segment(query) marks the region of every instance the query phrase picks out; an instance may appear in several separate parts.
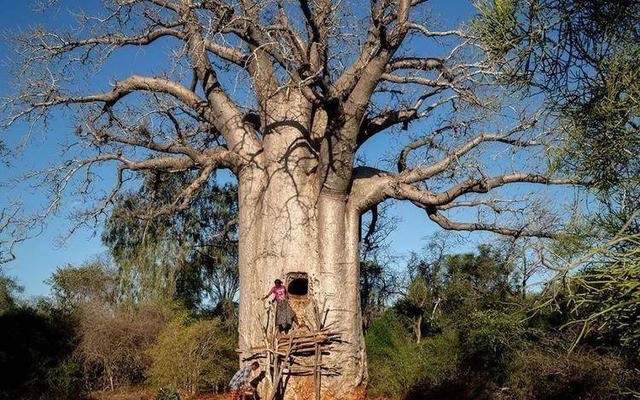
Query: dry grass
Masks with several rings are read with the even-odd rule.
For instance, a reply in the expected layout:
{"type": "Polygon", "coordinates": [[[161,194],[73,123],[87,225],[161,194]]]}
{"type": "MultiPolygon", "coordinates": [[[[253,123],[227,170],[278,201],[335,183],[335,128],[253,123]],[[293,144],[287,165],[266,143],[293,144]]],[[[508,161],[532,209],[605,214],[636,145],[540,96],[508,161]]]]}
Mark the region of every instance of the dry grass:
{"type": "MultiPolygon", "coordinates": [[[[113,391],[92,392],[87,399],[91,400],[153,400],[157,392],[157,388],[130,388],[128,389],[120,389],[113,391]]],[[[220,394],[210,395],[199,395],[195,397],[181,396],[182,399],[189,400],[228,400],[231,398],[229,394],[225,393],[220,394]]]]}

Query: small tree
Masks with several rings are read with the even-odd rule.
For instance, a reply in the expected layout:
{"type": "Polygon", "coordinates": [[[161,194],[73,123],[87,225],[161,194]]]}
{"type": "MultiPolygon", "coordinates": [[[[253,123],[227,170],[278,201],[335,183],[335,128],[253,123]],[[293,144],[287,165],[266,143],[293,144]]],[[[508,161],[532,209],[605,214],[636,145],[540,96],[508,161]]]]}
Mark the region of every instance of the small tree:
{"type": "Polygon", "coordinates": [[[162,328],[166,325],[168,318],[166,310],[155,306],[143,307],[134,311],[120,308],[112,309],[99,308],[94,306],[84,311],[80,324],[79,333],[81,338],[78,348],[78,355],[83,362],[87,373],[97,375],[100,390],[106,387],[112,390],[116,387],[139,383],[144,380],[144,372],[149,362],[146,351],[155,341],[162,328]]]}
{"type": "Polygon", "coordinates": [[[108,246],[119,269],[119,276],[123,297],[130,304],[156,299],[178,299],[189,309],[199,308],[207,295],[217,308],[232,301],[238,289],[237,231],[235,221],[237,217],[237,188],[230,184],[219,186],[212,180],[204,186],[198,198],[191,203],[189,207],[174,214],[161,216],[152,220],[142,220],[136,217],[147,210],[166,206],[173,201],[174,194],[185,188],[193,177],[192,173],[168,173],[157,172],[143,174],[141,189],[128,194],[119,200],[107,222],[102,238],[104,244],[108,246]]]}
{"type": "Polygon", "coordinates": [[[117,279],[117,271],[103,260],[95,260],[76,267],[69,264],[63,267],[58,267],[47,281],[51,288],[54,300],[63,308],[69,311],[77,310],[89,304],[100,305],[106,307],[112,307],[116,305],[119,297],[119,287],[117,279]]]}
{"type": "Polygon", "coordinates": [[[18,284],[15,279],[11,277],[6,275],[4,271],[0,270],[0,314],[10,310],[16,306],[16,295],[23,291],[23,287],[18,284]]]}
{"type": "Polygon", "coordinates": [[[157,385],[181,390],[193,395],[197,394],[200,390],[218,390],[228,383],[235,369],[237,361],[234,349],[235,339],[227,333],[226,329],[218,319],[210,320],[185,321],[184,316],[174,320],[163,329],[156,342],[149,350],[151,365],[149,372],[150,379],[157,385]]]}

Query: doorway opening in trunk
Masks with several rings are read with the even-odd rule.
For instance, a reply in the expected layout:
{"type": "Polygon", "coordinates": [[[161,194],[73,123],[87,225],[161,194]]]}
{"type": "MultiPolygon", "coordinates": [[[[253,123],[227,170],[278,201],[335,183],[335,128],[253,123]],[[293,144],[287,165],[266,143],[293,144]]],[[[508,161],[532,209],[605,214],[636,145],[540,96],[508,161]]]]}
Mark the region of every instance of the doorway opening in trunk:
{"type": "Polygon", "coordinates": [[[294,296],[300,296],[300,297],[308,295],[309,291],[309,281],[307,273],[297,272],[287,274],[287,288],[289,295],[294,296]]]}

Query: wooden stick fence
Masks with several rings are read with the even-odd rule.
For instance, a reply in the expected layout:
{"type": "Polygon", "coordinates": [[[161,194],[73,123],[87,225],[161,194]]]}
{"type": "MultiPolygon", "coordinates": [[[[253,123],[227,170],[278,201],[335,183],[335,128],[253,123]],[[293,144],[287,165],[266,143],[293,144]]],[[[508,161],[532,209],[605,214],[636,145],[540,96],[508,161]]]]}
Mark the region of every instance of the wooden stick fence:
{"type": "Polygon", "coordinates": [[[294,330],[287,334],[275,333],[274,325],[275,316],[270,307],[267,311],[265,323],[263,327],[264,345],[249,349],[250,354],[245,360],[264,358],[269,368],[269,376],[272,384],[268,399],[274,400],[279,393],[284,390],[289,376],[314,376],[314,392],[316,400],[321,400],[321,382],[322,376],[334,376],[340,374],[340,368],[324,364],[322,356],[330,353],[333,349],[335,344],[342,342],[340,332],[325,326],[327,311],[321,311],[314,301],[315,330],[308,332],[299,332],[294,330]],[[284,375],[288,378],[283,383],[284,375]]]}

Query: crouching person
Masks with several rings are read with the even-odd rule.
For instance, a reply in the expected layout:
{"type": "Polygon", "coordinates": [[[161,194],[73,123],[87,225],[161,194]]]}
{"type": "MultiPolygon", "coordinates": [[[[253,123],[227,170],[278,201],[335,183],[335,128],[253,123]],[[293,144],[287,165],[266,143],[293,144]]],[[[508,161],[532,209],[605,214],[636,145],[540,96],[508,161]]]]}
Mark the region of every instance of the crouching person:
{"type": "Polygon", "coordinates": [[[235,373],[229,384],[232,394],[232,399],[237,400],[241,398],[258,399],[257,391],[256,389],[258,384],[264,375],[264,373],[259,373],[258,370],[260,367],[258,361],[252,363],[244,366],[235,373]]]}

